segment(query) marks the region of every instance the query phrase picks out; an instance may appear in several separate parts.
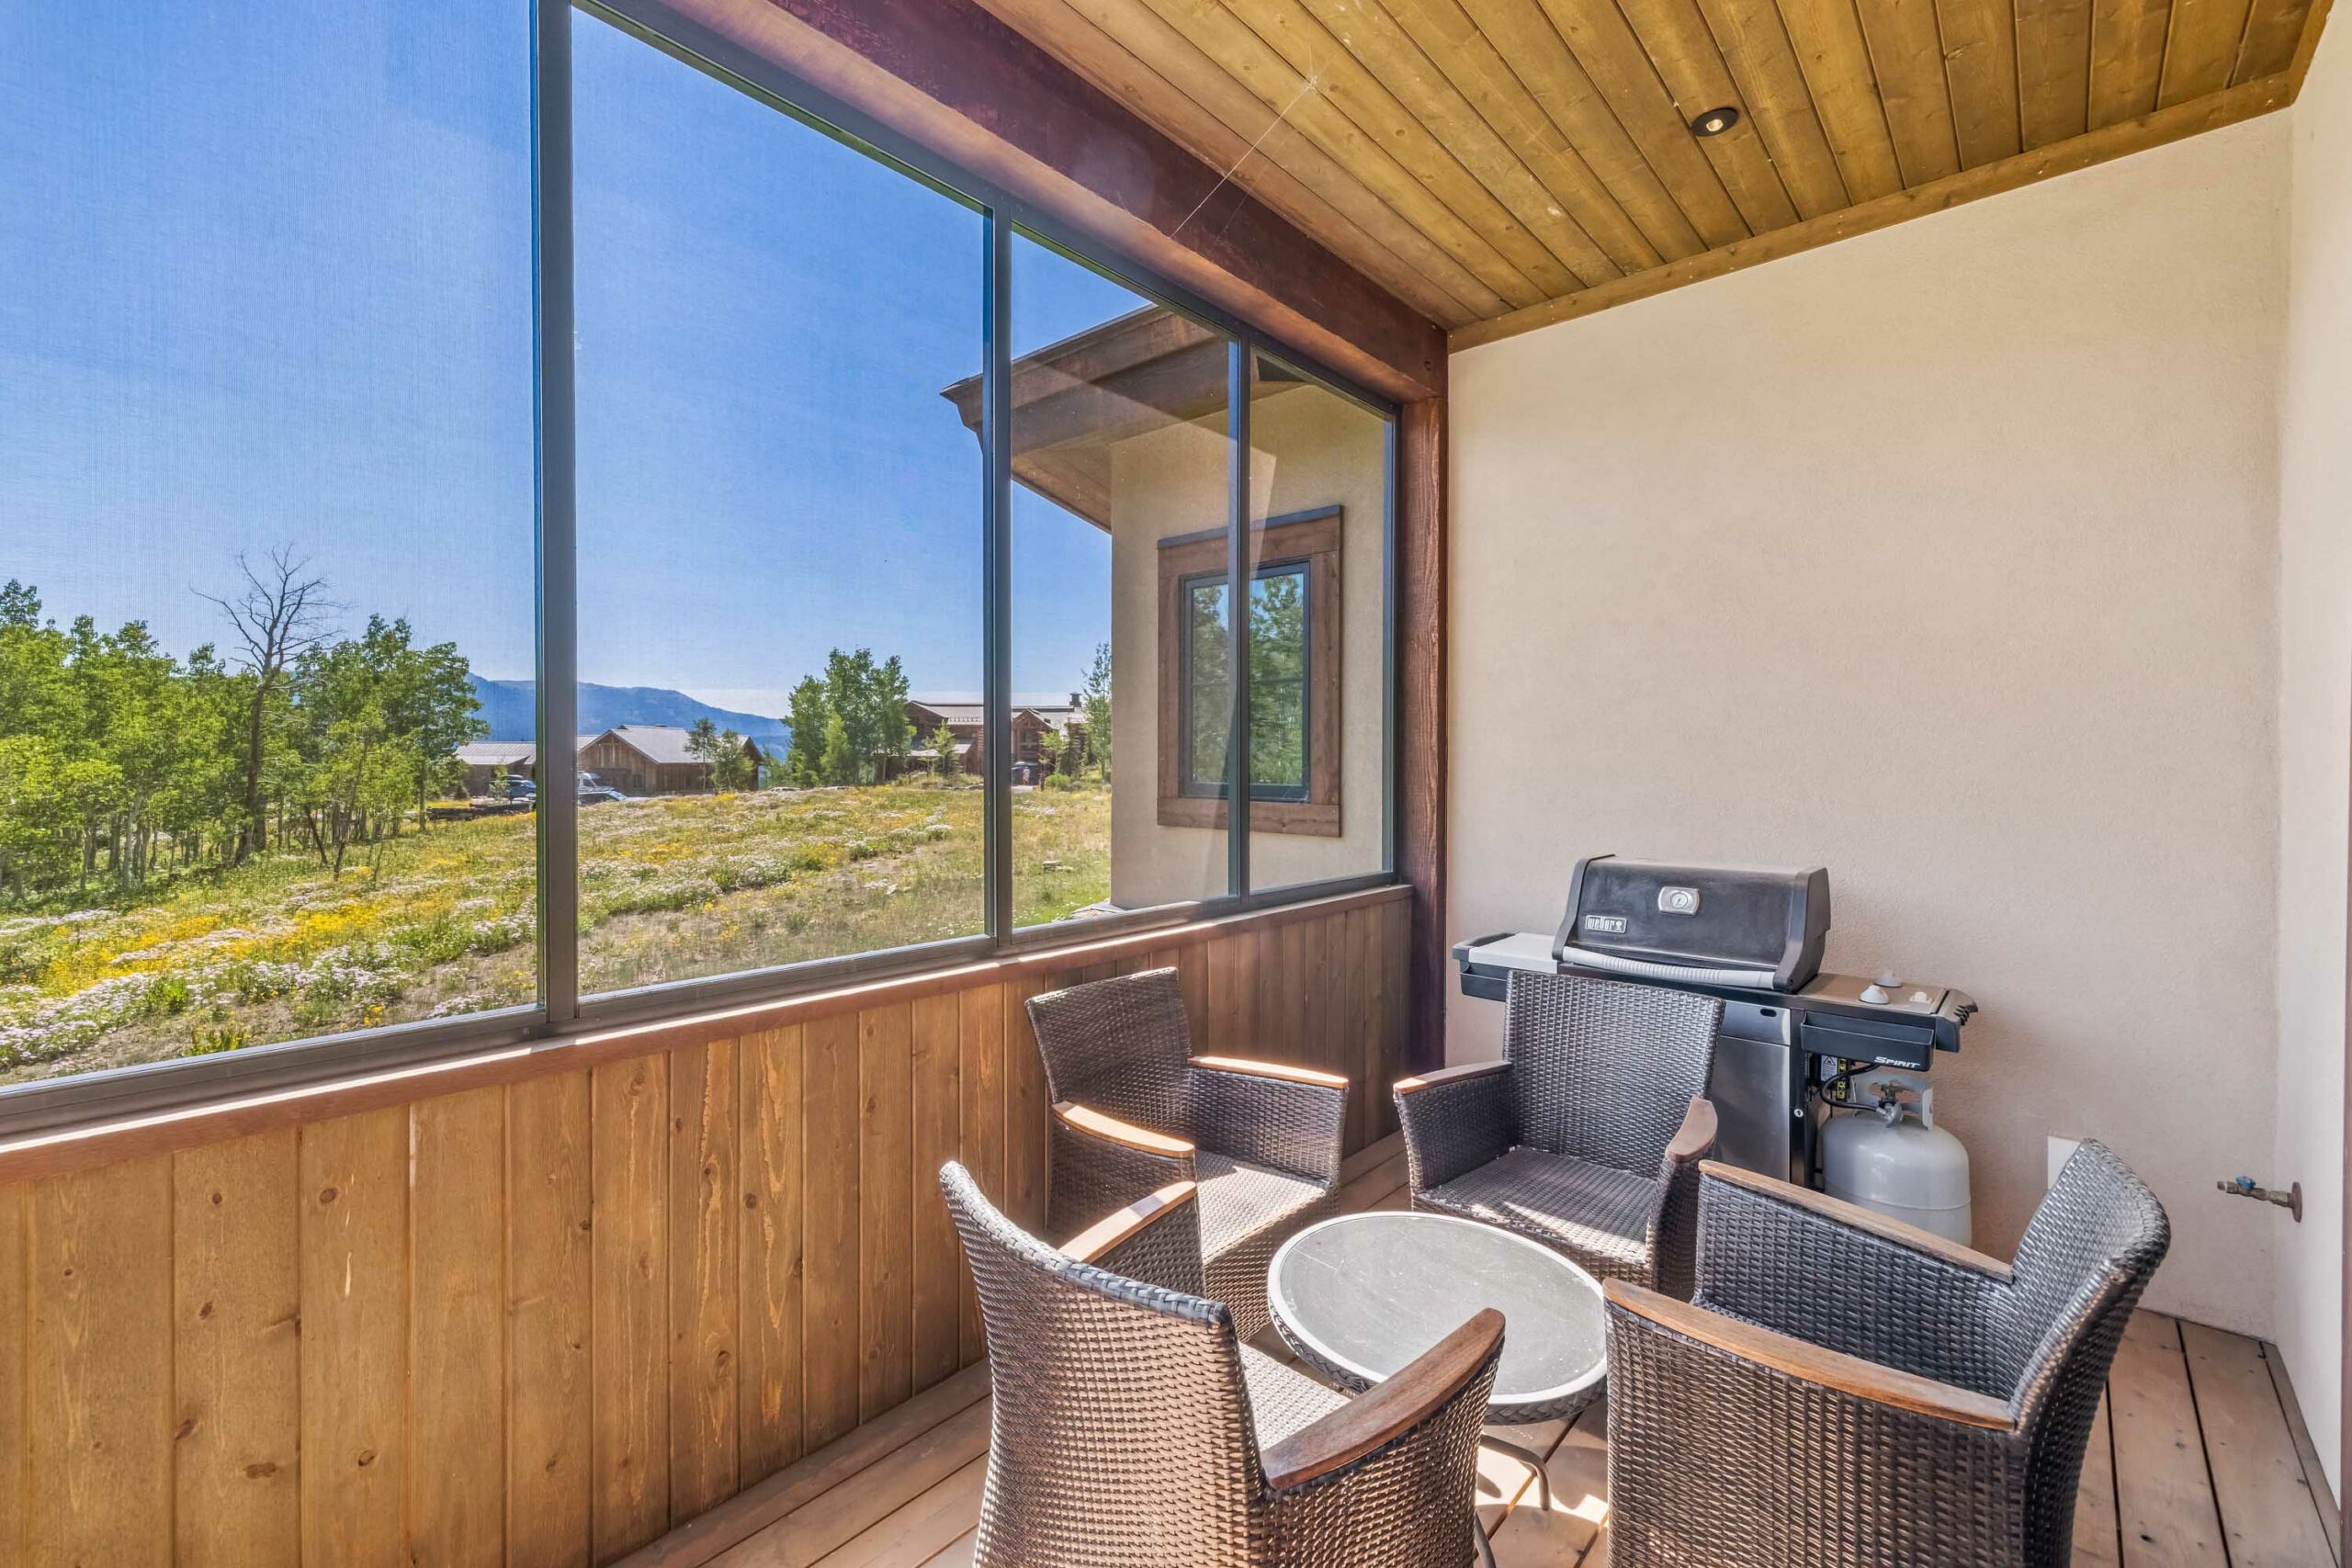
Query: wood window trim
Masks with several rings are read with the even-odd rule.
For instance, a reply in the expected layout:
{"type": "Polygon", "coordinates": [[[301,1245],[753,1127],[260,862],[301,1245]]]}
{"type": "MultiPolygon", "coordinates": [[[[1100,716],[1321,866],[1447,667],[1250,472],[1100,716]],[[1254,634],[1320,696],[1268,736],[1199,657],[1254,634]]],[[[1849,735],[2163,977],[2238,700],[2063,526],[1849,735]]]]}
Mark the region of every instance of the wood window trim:
{"type": "MultiPolygon", "coordinates": [[[[1251,798],[1250,816],[1252,831],[1338,838],[1341,832],[1340,768],[1342,691],[1340,571],[1343,509],[1333,506],[1270,518],[1252,526],[1253,569],[1304,563],[1307,571],[1309,774],[1305,800],[1251,798]]],[[[1166,537],[1159,542],[1158,820],[1161,826],[1221,829],[1227,825],[1227,803],[1220,798],[1185,794],[1182,788],[1183,717],[1186,708],[1183,596],[1187,584],[1207,575],[1222,576],[1227,566],[1227,532],[1221,529],[1166,537]]]]}

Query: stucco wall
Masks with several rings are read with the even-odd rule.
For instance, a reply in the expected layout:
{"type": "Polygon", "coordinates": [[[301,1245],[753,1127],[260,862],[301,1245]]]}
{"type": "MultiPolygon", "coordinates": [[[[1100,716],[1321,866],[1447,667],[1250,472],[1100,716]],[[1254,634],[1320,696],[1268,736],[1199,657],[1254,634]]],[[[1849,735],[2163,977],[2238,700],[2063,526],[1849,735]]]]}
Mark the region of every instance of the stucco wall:
{"type": "Polygon", "coordinates": [[[2276,1333],[2319,1452],[2338,1489],[2344,1104],[2347,817],[2352,808],[2352,38],[2341,19],[2326,34],[2292,116],[2291,241],[2281,421],[2279,1039],[2276,1177],[2304,1183],[2308,1218],[2301,1227],[2273,1218],[2278,1248],[2276,1333]]]}
{"type": "MultiPolygon", "coordinates": [[[[1256,832],[1252,843],[1252,882],[1265,888],[1381,869],[1385,479],[1384,422],[1321,389],[1299,386],[1257,398],[1251,407],[1253,513],[1265,518],[1337,505],[1344,509],[1340,554],[1342,750],[1340,837],[1256,832]]],[[[1114,670],[1116,682],[1112,897],[1122,906],[1139,907],[1226,890],[1225,839],[1222,829],[1161,826],[1158,814],[1159,539],[1221,526],[1227,511],[1224,418],[1171,427],[1119,443],[1113,450],[1114,670]]]]}
{"type": "MultiPolygon", "coordinates": [[[[1979,1244],[2005,1251],[2044,1188],[2047,1134],[2104,1138],[2152,1180],[2174,1215],[2178,1241],[2151,1299],[2202,1321],[2267,1334],[2273,1243],[2268,1216],[2213,1192],[2215,1178],[2262,1168],[2273,1149],[2278,796],[2277,393],[2285,295],[2288,121],[2276,116],[1454,357],[1450,921],[1454,934],[1554,924],[1572,859],[1596,850],[1711,863],[1829,865],[1837,899],[1831,964],[1948,980],[1984,1003],[1961,1055],[1938,1059],[1939,1109],[1973,1155],[1979,1244]]],[[[1465,1060],[1498,1048],[1499,1008],[1453,998],[1449,1053],[1465,1060]]]]}

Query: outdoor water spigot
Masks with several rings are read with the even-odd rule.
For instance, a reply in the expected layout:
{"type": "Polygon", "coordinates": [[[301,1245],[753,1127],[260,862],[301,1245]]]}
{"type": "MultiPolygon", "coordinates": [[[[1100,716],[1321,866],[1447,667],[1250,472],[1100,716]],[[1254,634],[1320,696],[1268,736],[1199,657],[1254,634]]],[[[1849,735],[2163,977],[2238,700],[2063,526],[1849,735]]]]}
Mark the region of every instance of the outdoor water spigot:
{"type": "Polygon", "coordinates": [[[2225,1194],[2249,1198],[2290,1210],[2296,1223],[2300,1224],[2303,1217],[2302,1193],[2300,1182],[2292,1183],[2288,1190],[2280,1191],[2259,1185],[2251,1176],[2240,1176],[2234,1179],[2217,1182],[2217,1189],[2225,1194]]]}

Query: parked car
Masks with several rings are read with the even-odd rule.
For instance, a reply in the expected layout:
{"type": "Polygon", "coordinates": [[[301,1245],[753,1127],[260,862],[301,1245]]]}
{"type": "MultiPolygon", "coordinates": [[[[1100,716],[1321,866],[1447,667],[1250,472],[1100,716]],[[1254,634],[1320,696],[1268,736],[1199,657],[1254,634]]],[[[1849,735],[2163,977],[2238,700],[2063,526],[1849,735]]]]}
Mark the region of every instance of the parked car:
{"type": "Polygon", "coordinates": [[[626,801],[628,797],[621,792],[609,786],[589,782],[583,778],[578,789],[578,801],[582,806],[603,803],[626,801]]]}
{"type": "Polygon", "coordinates": [[[537,791],[535,780],[510,777],[503,782],[503,798],[511,801],[536,801],[537,791]]]}

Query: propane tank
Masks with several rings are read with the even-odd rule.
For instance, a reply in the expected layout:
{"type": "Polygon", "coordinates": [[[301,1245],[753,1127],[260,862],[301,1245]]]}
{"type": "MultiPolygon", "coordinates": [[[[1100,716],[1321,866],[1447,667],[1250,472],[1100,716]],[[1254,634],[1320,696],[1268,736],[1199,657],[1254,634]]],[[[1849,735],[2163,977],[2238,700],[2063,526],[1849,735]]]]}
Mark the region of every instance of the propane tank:
{"type": "Polygon", "coordinates": [[[1969,1157],[1963,1145],[1950,1131],[1935,1126],[1932,1107],[1934,1089],[1917,1078],[1884,1072],[1861,1075],[1851,1082],[1858,1109],[1832,1112],[1821,1133],[1820,1154],[1825,1188],[1830,1195],[1887,1215],[1966,1246],[1972,1239],[1969,1157]]]}

